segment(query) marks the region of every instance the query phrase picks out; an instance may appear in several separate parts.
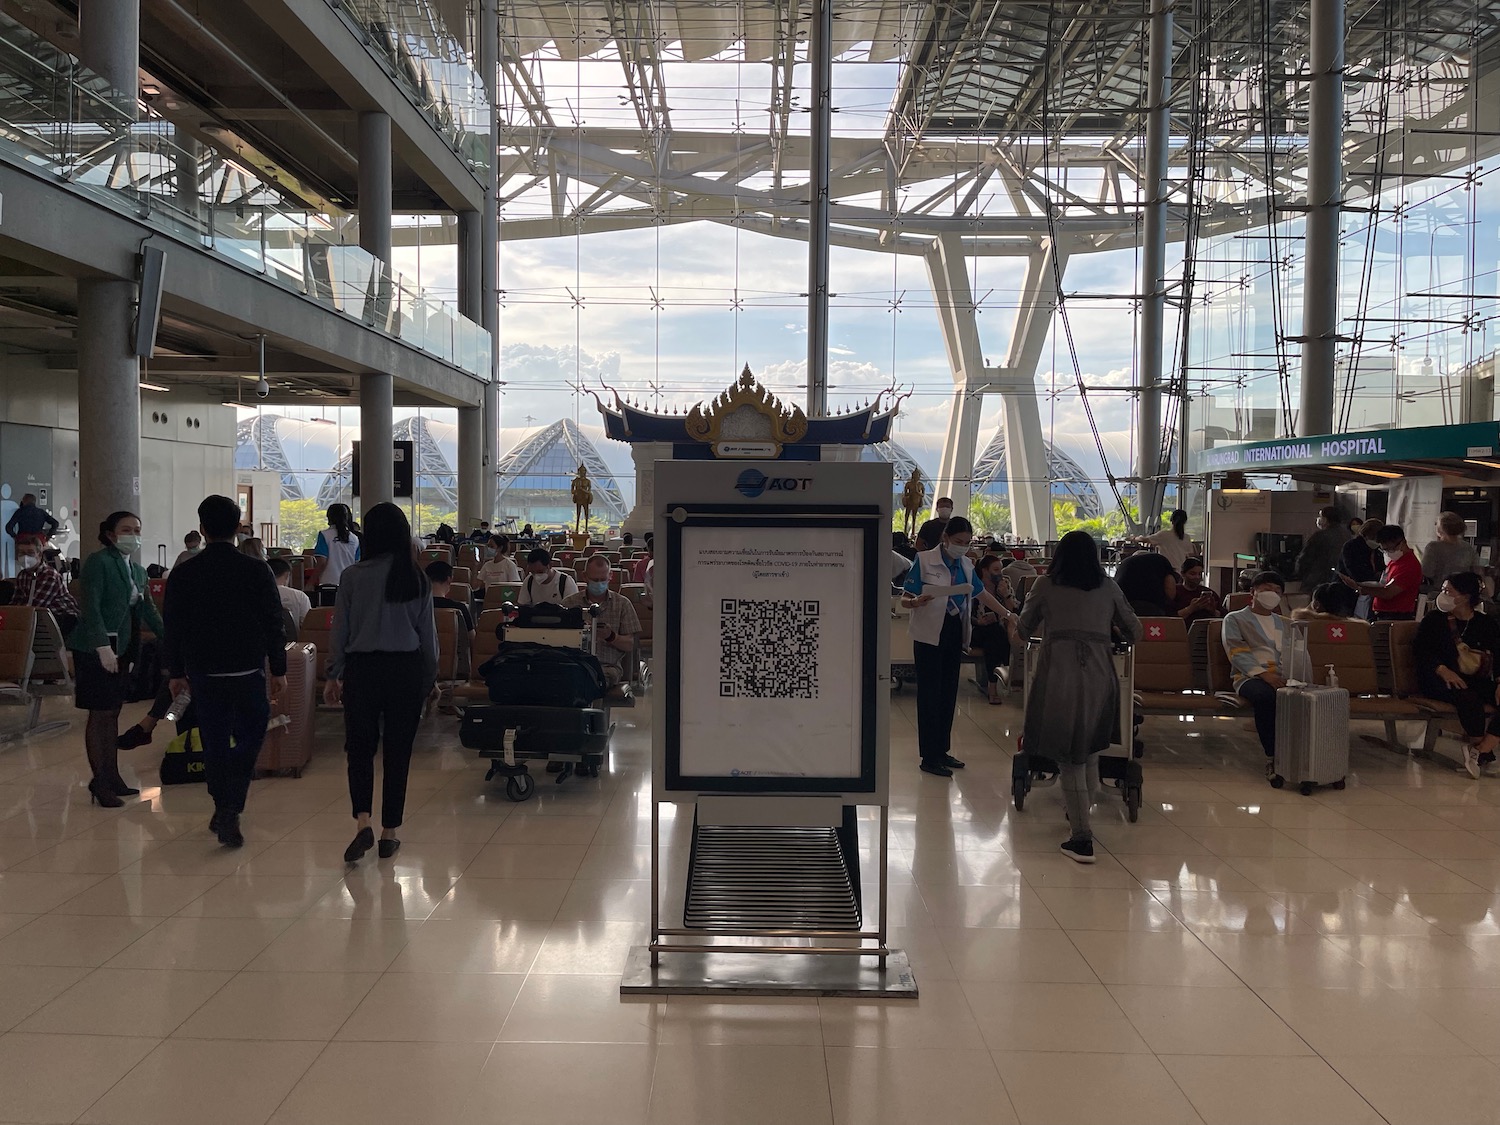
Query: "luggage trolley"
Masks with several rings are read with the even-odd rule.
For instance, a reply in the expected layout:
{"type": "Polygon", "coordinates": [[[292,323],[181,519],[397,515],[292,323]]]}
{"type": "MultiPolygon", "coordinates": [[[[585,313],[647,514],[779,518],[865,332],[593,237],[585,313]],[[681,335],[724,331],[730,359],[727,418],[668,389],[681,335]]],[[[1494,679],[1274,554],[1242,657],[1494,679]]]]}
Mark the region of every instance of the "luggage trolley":
{"type": "MultiPolygon", "coordinates": [[[[485,778],[506,777],[506,796],[513,802],[526,802],[535,792],[535,779],[528,770],[529,762],[544,761],[559,785],[571,776],[598,777],[614,729],[606,707],[569,707],[510,703],[467,706],[460,724],[460,744],[491,761],[485,778]],[[514,732],[507,746],[506,732],[514,732]]],[[[566,627],[546,629],[506,629],[510,638],[569,648],[575,641],[580,652],[593,654],[593,620],[599,616],[599,607],[591,604],[585,612],[583,630],[566,627]]]]}
{"type": "MultiPolygon", "coordinates": [[[[1137,757],[1135,733],[1133,680],[1134,651],[1128,644],[1115,643],[1113,659],[1119,684],[1119,709],[1115,735],[1109,747],[1099,755],[1100,779],[1112,781],[1121,792],[1129,822],[1136,823],[1142,800],[1142,769],[1137,757]]],[[[1035,784],[1054,784],[1059,773],[1057,763],[1050,758],[1028,753],[1018,739],[1018,751],[1012,759],[1012,795],[1017,811],[1023,810],[1026,798],[1035,784]]],[[[1035,663],[1040,650],[1041,638],[1031,638],[1026,648],[1025,660],[1024,703],[1029,701],[1035,663]]]]}

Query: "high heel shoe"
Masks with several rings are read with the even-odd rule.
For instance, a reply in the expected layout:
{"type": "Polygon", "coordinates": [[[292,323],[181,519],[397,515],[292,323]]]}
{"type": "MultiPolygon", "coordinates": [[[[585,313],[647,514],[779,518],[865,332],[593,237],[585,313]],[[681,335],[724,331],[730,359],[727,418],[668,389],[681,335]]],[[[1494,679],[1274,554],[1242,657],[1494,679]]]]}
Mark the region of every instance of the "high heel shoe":
{"type": "Polygon", "coordinates": [[[124,803],[108,784],[96,778],[87,785],[91,796],[91,802],[96,803],[105,808],[115,808],[122,807],[124,803]]]}
{"type": "Polygon", "coordinates": [[[142,790],[127,785],[121,776],[117,774],[109,779],[108,784],[113,793],[120,797],[138,796],[142,790]]]}

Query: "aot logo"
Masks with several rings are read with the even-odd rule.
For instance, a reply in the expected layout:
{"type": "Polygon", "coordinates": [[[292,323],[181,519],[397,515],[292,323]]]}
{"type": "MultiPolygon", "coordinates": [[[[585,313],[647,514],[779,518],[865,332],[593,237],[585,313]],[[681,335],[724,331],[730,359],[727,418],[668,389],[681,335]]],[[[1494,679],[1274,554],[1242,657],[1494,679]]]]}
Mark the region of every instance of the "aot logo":
{"type": "Polygon", "coordinates": [[[755,469],[745,469],[737,479],[735,488],[747,498],[754,499],[769,491],[806,491],[810,488],[811,478],[769,477],[755,469]]]}

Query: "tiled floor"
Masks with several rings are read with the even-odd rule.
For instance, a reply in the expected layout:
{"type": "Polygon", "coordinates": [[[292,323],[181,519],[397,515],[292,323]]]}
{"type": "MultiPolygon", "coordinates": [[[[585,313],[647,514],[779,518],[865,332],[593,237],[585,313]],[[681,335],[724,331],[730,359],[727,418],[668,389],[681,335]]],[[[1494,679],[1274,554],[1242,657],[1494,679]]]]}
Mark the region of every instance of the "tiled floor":
{"type": "MultiPolygon", "coordinates": [[[[965,688],[955,750],[971,764],[950,784],[915,771],[911,692],[895,696],[891,913],[922,987],[920,1001],[714,999],[620,1000],[617,988],[626,948],[644,938],[649,896],[648,703],[621,713],[608,774],[558,787],[542,776],[537,799],[515,806],[483,779],[483,766],[457,746],[453,719],[434,720],[423,733],[399,857],[346,872],[340,854],[350,835],[335,716],[307,776],[255,784],[243,851],[222,851],[207,833],[203,789],[147,790],[122,810],[93,809],[85,799],[78,718],[60,701],[49,709],[74,725],[54,738],[0,748],[0,1122],[124,1125],[281,1125],[799,1123],[1204,1122],[1499,1122],[1500,1106],[1500,778],[1471,782],[1440,762],[1415,762],[1357,741],[1349,789],[1306,797],[1264,785],[1252,737],[1235,721],[1147,723],[1146,808],[1133,826],[1111,805],[1098,809],[1099,865],[1080,869],[1055,852],[1064,830],[1056,792],[1038,791],[1020,815],[1007,799],[1014,708],[990,708],[965,688]]],[[[668,868],[681,873],[685,824],[668,822],[668,868]]],[[[130,754],[130,772],[149,782],[158,748],[130,754]]]]}

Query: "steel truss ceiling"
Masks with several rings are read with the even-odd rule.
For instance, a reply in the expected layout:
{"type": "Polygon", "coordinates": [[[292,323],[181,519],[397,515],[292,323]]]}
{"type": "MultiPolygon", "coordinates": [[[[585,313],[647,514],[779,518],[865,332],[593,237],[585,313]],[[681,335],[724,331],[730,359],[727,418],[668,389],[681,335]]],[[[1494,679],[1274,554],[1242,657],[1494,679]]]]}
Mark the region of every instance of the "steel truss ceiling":
{"type": "MultiPolygon", "coordinates": [[[[867,64],[881,79],[848,94],[888,98],[882,128],[842,128],[834,117],[832,243],[923,255],[943,233],[960,233],[969,254],[1030,254],[1044,241],[1058,240],[1075,253],[1137,242],[1144,190],[1139,175],[1144,116],[1146,3],[1111,0],[955,0],[921,5],[894,0],[838,0],[833,48],[839,65],[867,64]]],[[[597,0],[500,0],[501,52],[500,203],[507,241],[706,220],[782,237],[806,238],[809,151],[802,102],[809,9],[793,0],[597,0]],[[705,103],[721,109],[722,126],[703,128],[705,103]],[[606,113],[599,103],[611,95],[625,112],[606,113]],[[705,77],[704,65],[716,63],[722,78],[705,77]]],[[[1200,236],[1258,224],[1277,208],[1300,204],[1307,90],[1305,0],[1176,0],[1171,236],[1182,238],[1191,206],[1200,236]],[[1187,186],[1192,147],[1197,146],[1199,183],[1187,186]]],[[[1397,159],[1436,173],[1491,150],[1472,120],[1470,80],[1500,57],[1500,0],[1351,0],[1348,19],[1350,195],[1357,196],[1397,159]],[[1454,146],[1437,135],[1451,129],[1476,131],[1470,145],[1454,146]],[[1406,130],[1398,152],[1385,137],[1406,130]]]]}

